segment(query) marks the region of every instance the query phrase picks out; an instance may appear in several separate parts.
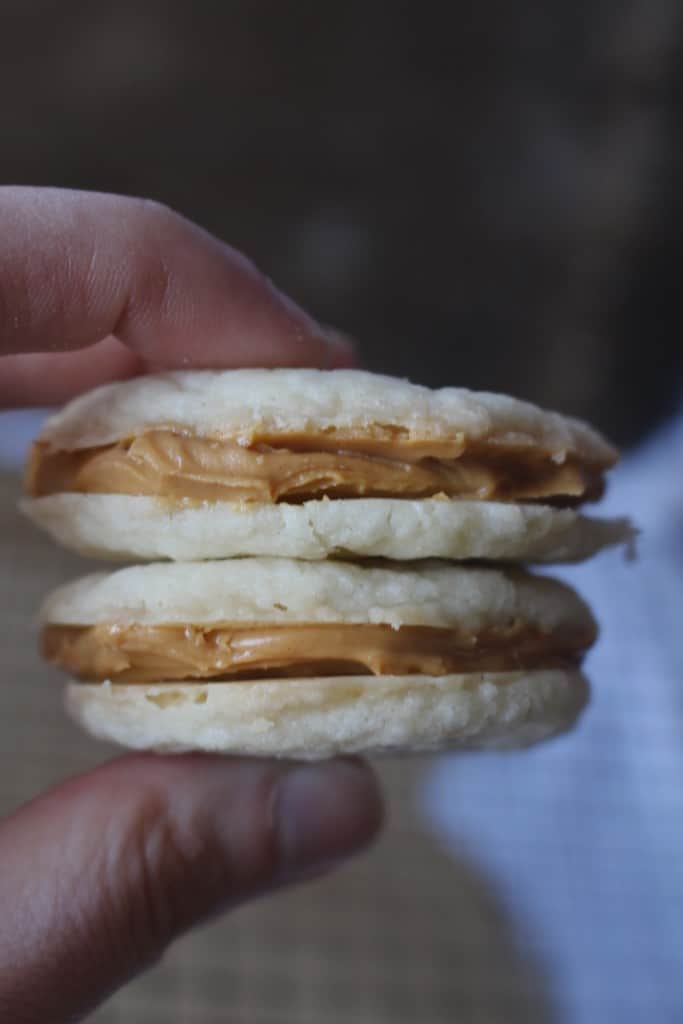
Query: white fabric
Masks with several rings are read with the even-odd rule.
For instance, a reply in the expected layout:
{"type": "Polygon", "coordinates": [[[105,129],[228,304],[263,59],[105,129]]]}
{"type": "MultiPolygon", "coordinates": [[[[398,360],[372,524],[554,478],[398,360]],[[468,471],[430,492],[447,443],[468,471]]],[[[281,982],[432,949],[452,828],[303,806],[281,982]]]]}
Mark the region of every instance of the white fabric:
{"type": "Polygon", "coordinates": [[[18,470],[22,467],[28,454],[31,443],[42,427],[51,410],[43,409],[19,409],[8,411],[0,411],[0,469],[18,470]]]}
{"type": "MultiPolygon", "coordinates": [[[[603,637],[585,665],[593,688],[592,702],[575,732],[523,754],[462,755],[439,759],[423,791],[425,816],[455,857],[463,856],[483,874],[511,932],[517,955],[536,972],[538,990],[551,1005],[537,1020],[547,1024],[635,1024],[683,1021],[683,415],[615,472],[604,512],[628,512],[642,529],[638,561],[628,564],[620,552],[607,552],[590,563],[561,572],[591,604],[603,629],[603,637]]],[[[490,953],[497,946],[481,941],[481,965],[493,993],[487,1005],[497,1007],[490,1021],[510,1022],[519,1018],[506,1013],[506,992],[496,992],[497,970],[490,953]]]]}

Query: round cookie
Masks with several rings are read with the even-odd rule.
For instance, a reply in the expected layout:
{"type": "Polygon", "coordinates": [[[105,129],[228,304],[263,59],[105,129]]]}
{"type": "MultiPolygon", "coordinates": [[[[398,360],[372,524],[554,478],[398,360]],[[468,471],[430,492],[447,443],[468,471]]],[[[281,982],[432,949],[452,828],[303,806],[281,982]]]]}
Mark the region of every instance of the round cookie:
{"type": "Polygon", "coordinates": [[[91,734],[129,748],[168,751],[199,750],[247,755],[316,759],[342,754],[421,751],[460,748],[510,749],[528,746],[571,727],[588,699],[587,683],[578,671],[538,670],[529,672],[461,674],[438,677],[417,676],[312,678],[242,683],[127,685],[69,683],[65,697],[68,713],[91,734]]]}
{"type": "Polygon", "coordinates": [[[461,561],[480,559],[510,562],[575,562],[589,557],[607,546],[629,542],[634,533],[627,520],[590,518],[571,510],[538,505],[491,502],[392,499],[318,500],[295,504],[251,504],[231,502],[175,503],[147,496],[66,493],[23,501],[21,509],[59,543],[84,555],[111,560],[197,560],[251,556],[270,556],[306,559],[382,557],[397,560],[437,558],[461,561]]]}
{"type": "Polygon", "coordinates": [[[410,566],[364,566],[341,562],[310,562],[271,558],[250,558],[196,563],[165,563],[128,567],[112,573],[94,573],[57,588],[45,599],[40,616],[43,624],[82,626],[110,622],[137,625],[239,623],[299,624],[306,623],[381,624],[393,627],[417,626],[475,631],[519,621],[548,633],[561,626],[594,631],[595,624],[589,608],[569,586],[545,576],[534,576],[517,569],[459,567],[442,562],[415,563],[410,566]]]}
{"type": "Polygon", "coordinates": [[[575,561],[629,538],[632,532],[626,521],[602,521],[580,516],[573,506],[601,493],[604,471],[617,459],[613,447],[587,425],[506,396],[449,388],[431,390],[402,380],[358,371],[276,370],[178,371],[100,387],[76,400],[48,421],[33,448],[28,470],[25,512],[59,541],[82,552],[113,559],[190,560],[260,555],[316,559],[331,557],[383,557],[402,560],[436,557],[456,560],[575,561]]]}
{"type": "Polygon", "coordinates": [[[45,602],[42,615],[46,633],[65,634],[69,655],[52,659],[66,666],[83,633],[99,636],[86,664],[100,672],[98,683],[89,681],[87,666],[67,689],[67,705],[72,716],[96,735],[138,748],[218,750],[235,753],[314,758],[361,751],[434,749],[449,746],[521,746],[569,727],[586,701],[587,687],[578,667],[582,653],[595,638],[596,626],[588,608],[569,587],[546,577],[534,577],[517,570],[459,567],[440,562],[417,563],[406,568],[254,558],[230,561],[140,566],[87,577],[58,589],[45,602]],[[319,630],[323,641],[343,629],[350,649],[332,674],[300,671],[309,656],[314,669],[321,657],[295,645],[304,630],[319,630]],[[393,642],[405,636],[408,671],[359,674],[347,668],[367,656],[352,649],[393,642]],[[150,654],[144,643],[162,630],[161,665],[170,664],[180,648],[197,649],[203,675],[148,678],[150,654]],[[448,642],[473,670],[438,671],[430,655],[409,646],[427,634],[428,646],[448,642]],[[271,639],[286,634],[293,671],[257,659],[271,639]],[[235,671],[229,656],[255,631],[257,635],[247,678],[235,671]],[[487,665],[492,653],[503,668],[491,671],[487,665]],[[113,678],[104,678],[106,664],[114,665],[113,678]],[[421,658],[426,670],[413,670],[421,658]]]}
{"type": "Polygon", "coordinates": [[[451,441],[455,438],[545,449],[564,456],[574,454],[587,461],[609,467],[616,460],[617,452],[597,431],[577,419],[542,409],[513,397],[452,387],[433,390],[398,378],[357,370],[271,369],[244,369],[219,371],[179,371],[146,376],[101,386],[75,399],[47,421],[39,438],[54,448],[70,451],[107,445],[131,434],[167,424],[198,435],[235,437],[247,442],[254,434],[283,435],[345,431],[366,432],[374,428],[397,433],[398,437],[451,441]]]}

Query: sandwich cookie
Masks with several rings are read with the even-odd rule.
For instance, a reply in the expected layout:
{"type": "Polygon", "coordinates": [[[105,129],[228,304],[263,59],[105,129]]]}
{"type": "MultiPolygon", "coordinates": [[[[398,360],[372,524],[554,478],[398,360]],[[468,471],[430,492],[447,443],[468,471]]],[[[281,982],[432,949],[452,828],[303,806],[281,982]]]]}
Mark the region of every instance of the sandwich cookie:
{"type": "Polygon", "coordinates": [[[49,420],[33,447],[26,476],[25,512],[63,544],[88,555],[131,560],[191,560],[263,555],[315,560],[327,557],[520,561],[574,561],[629,538],[631,531],[625,520],[600,520],[577,513],[576,506],[601,496],[605,472],[616,460],[616,451],[588,425],[508,397],[453,388],[435,390],[362,371],[236,370],[176,372],[109,385],[84,395],[49,420]]]}
{"type": "Polygon", "coordinates": [[[95,735],[138,749],[215,751],[312,759],[345,753],[435,749],[451,747],[520,747],[570,727],[587,699],[587,687],[580,670],[582,656],[597,636],[590,611],[572,590],[559,582],[513,570],[453,566],[437,562],[417,562],[406,568],[260,558],[150,565],[86,577],[54,591],[43,607],[42,654],[74,677],[66,692],[67,707],[74,718],[95,735]]]}

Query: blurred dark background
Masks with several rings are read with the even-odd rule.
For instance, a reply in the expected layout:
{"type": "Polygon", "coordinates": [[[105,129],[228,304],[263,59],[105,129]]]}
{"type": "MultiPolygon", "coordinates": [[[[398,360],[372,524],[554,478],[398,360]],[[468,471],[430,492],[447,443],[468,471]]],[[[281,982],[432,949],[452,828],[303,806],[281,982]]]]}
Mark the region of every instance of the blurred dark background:
{"type": "Polygon", "coordinates": [[[248,252],[275,280],[318,316],[360,338],[367,365],[434,384],[452,383],[507,391],[593,419],[620,442],[630,442],[674,407],[680,393],[682,363],[680,289],[683,159],[679,114],[683,105],[682,5],[670,0],[576,0],[506,3],[501,0],[430,3],[249,0],[96,3],[73,0],[5,0],[0,9],[0,148],[3,182],[57,185],[156,196],[248,252]]]}

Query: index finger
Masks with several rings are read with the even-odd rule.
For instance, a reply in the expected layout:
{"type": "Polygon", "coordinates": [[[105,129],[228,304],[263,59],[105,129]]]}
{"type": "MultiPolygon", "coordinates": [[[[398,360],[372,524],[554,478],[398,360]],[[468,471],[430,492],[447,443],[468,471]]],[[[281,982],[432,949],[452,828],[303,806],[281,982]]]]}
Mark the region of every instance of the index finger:
{"type": "MultiPolygon", "coordinates": [[[[133,353],[133,358],[116,356],[124,374],[140,367],[214,367],[282,365],[331,365],[333,344],[324,329],[282,293],[240,253],[165,207],[150,201],[115,196],[47,189],[0,187],[0,354],[15,354],[2,368],[26,381],[45,361],[26,360],[26,353],[62,353],[85,348],[112,334],[133,353]]],[[[59,360],[77,378],[80,359],[59,360]]]]}

